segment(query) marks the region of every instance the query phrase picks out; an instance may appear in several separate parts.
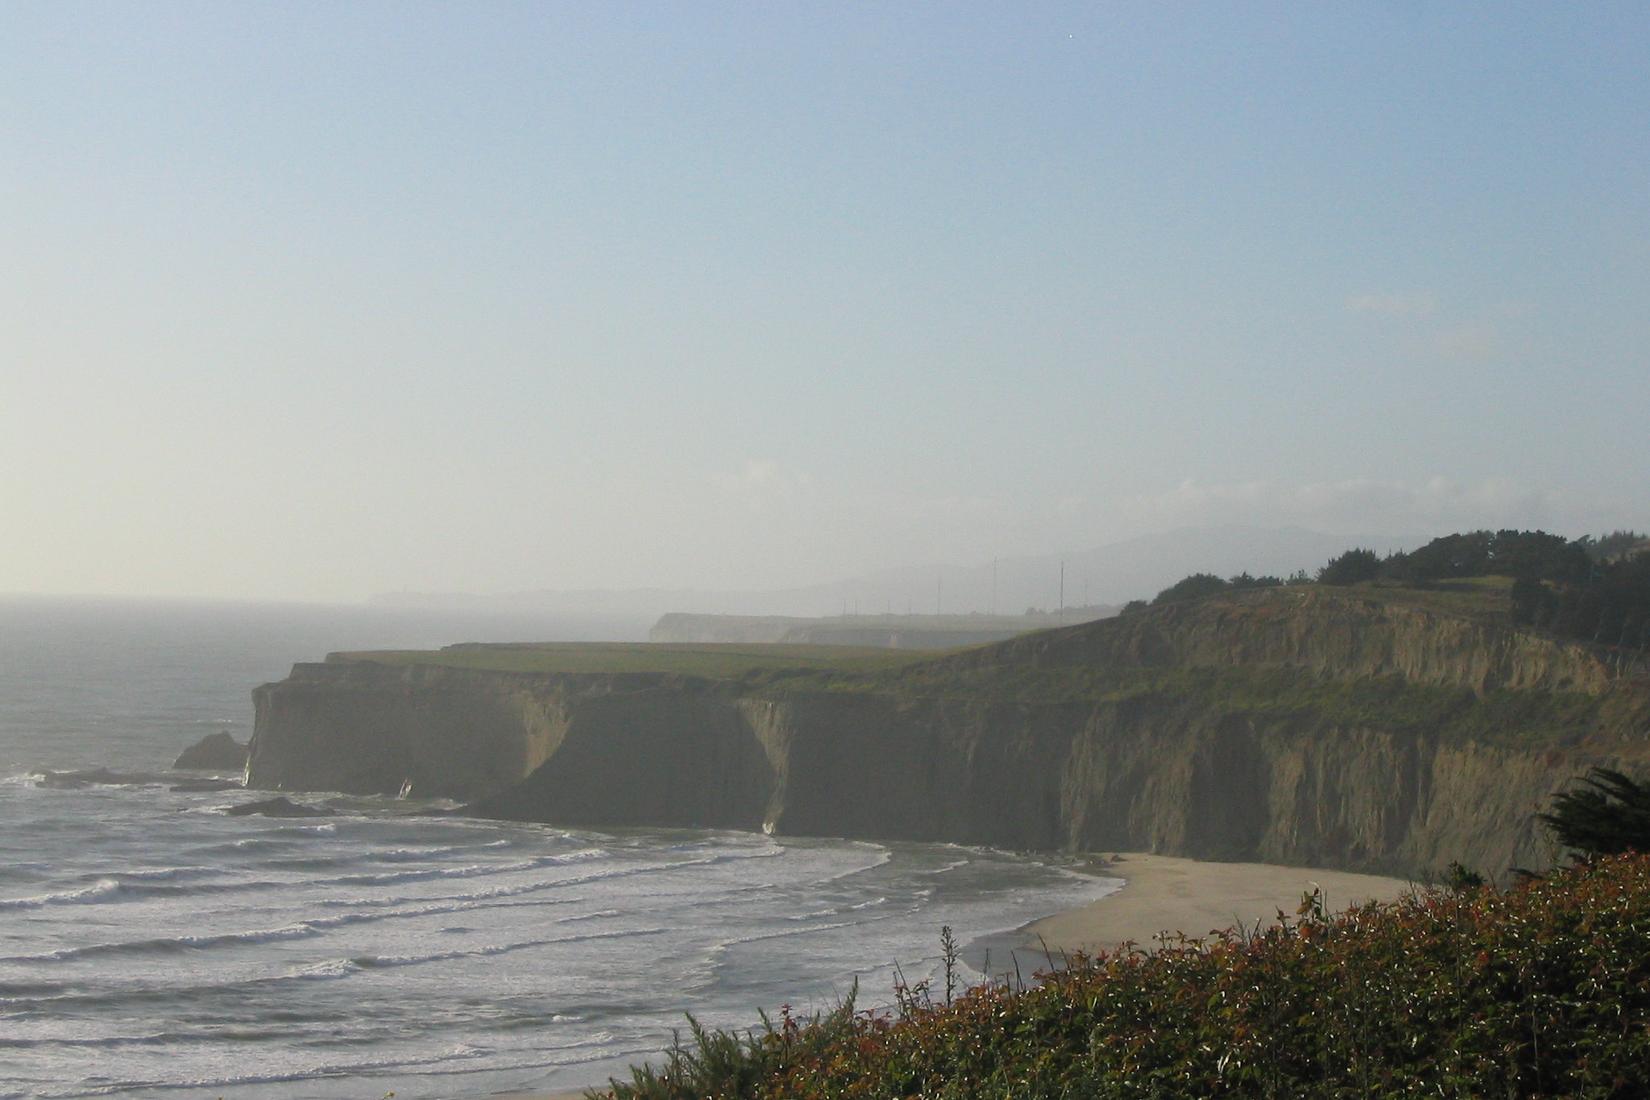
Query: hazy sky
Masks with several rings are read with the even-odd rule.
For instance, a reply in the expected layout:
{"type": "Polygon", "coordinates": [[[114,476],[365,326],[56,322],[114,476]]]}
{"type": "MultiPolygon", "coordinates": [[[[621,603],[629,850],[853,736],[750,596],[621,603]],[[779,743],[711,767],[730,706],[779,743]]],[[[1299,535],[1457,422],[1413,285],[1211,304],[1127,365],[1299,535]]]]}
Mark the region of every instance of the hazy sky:
{"type": "Polygon", "coordinates": [[[1402,535],[1487,525],[1541,525],[1571,533],[1650,522],[1650,6],[1630,4],[565,4],[9,3],[0,6],[0,590],[351,599],[381,590],[676,585],[755,587],[829,579],[880,566],[1062,551],[1186,524],[1244,522],[1402,535]]]}

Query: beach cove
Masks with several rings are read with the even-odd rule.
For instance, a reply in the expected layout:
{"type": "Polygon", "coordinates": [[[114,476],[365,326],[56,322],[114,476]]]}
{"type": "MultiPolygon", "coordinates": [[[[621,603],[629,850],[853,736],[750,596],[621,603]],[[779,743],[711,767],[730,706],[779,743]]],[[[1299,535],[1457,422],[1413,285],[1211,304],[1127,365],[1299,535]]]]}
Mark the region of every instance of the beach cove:
{"type": "MultiPolygon", "coordinates": [[[[1303,895],[1319,890],[1327,910],[1334,913],[1369,901],[1391,902],[1420,887],[1412,880],[1318,868],[1290,867],[1271,864],[1202,861],[1147,853],[1118,853],[1095,857],[1085,865],[1085,872],[1122,882],[1117,888],[1094,900],[1035,920],[1014,931],[980,938],[965,954],[974,981],[983,980],[978,967],[989,964],[993,977],[1013,976],[1016,961],[1024,978],[1067,956],[1117,950],[1130,943],[1135,950],[1152,950],[1161,945],[1163,934],[1183,933],[1193,939],[1238,926],[1253,931],[1275,925],[1280,914],[1293,920],[1303,895]]],[[[586,1089],[551,1091],[519,1091],[491,1094],[494,1100],[575,1100],[586,1095],[586,1089]]],[[[884,1003],[887,991],[865,990],[861,1003],[869,1007],[884,1003]]],[[[600,1090],[609,1083],[603,1080],[588,1087],[600,1090]]]]}

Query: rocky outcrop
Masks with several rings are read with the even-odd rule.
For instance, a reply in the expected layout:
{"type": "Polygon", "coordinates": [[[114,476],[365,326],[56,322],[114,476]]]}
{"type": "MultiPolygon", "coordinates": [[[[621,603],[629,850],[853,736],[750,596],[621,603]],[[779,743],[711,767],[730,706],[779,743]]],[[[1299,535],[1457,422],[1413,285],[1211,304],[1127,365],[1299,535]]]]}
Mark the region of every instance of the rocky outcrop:
{"type": "Polygon", "coordinates": [[[775,833],[947,841],[1036,849],[1147,850],[1203,858],[1260,860],[1421,875],[1455,860],[1492,871],[1552,858],[1530,817],[1562,783],[1595,762],[1642,770],[1650,760],[1650,691],[1643,682],[1611,679],[1590,651],[1489,623],[1350,595],[1287,591],[1151,611],[1026,638],[867,679],[711,680],[663,674],[537,674],[353,661],[297,666],[288,680],[257,689],[251,786],[451,797],[472,802],[475,813],[566,824],[691,825],[766,829],[775,833]],[[1334,685],[1376,685],[1383,708],[1346,706],[1334,685]],[[1243,676],[1265,674],[1289,687],[1287,700],[1254,699],[1243,676]],[[1484,718],[1507,714],[1523,723],[1503,730],[1484,718]]]}
{"type": "Polygon", "coordinates": [[[173,765],[174,770],[190,770],[240,772],[245,768],[248,756],[248,746],[237,742],[226,730],[204,737],[179,755],[173,765]]]}

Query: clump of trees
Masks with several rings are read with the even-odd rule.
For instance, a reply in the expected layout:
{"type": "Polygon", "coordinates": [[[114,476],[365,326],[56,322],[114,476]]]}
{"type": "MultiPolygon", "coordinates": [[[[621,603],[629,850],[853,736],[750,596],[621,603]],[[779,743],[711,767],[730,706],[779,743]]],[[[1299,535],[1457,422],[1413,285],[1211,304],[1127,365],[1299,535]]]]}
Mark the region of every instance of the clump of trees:
{"type": "Polygon", "coordinates": [[[1382,562],[1373,550],[1359,548],[1350,550],[1332,559],[1319,571],[1317,579],[1320,583],[1339,586],[1344,586],[1376,579],[1380,574],[1382,562]]]}
{"type": "Polygon", "coordinates": [[[1250,589],[1282,586],[1286,582],[1275,576],[1252,576],[1246,571],[1226,579],[1207,573],[1196,573],[1186,577],[1160,592],[1151,603],[1158,605],[1193,600],[1224,592],[1250,589]]]}
{"type": "Polygon", "coordinates": [[[1647,537],[1632,531],[1618,531],[1598,539],[1587,536],[1572,540],[1545,531],[1481,530],[1441,536],[1412,551],[1391,553],[1383,559],[1369,549],[1352,549],[1331,560],[1318,572],[1319,583],[1345,585],[1380,579],[1421,586],[1440,581],[1502,575],[1516,580],[1576,584],[1598,579],[1602,570],[1632,559],[1634,551],[1645,549],[1647,537]]]}
{"type": "Polygon", "coordinates": [[[1571,582],[1585,581],[1592,573],[1594,562],[1583,539],[1572,541],[1542,531],[1482,530],[1440,537],[1415,550],[1391,555],[1382,565],[1381,576],[1406,583],[1423,584],[1439,580],[1486,576],[1500,576],[1571,582]]]}
{"type": "Polygon", "coordinates": [[[1318,573],[1319,583],[1345,585],[1382,580],[1422,587],[1442,581],[1489,576],[1512,577],[1511,602],[1514,621],[1565,636],[1628,649],[1650,650],[1650,539],[1635,531],[1621,530],[1596,539],[1588,536],[1572,540],[1542,531],[1484,530],[1442,536],[1415,550],[1380,558],[1372,551],[1355,548],[1333,559],[1318,573]]]}
{"type": "MultiPolygon", "coordinates": [[[[1412,551],[1382,556],[1367,548],[1352,548],[1328,561],[1316,574],[1317,583],[1336,586],[1382,581],[1420,587],[1453,580],[1492,576],[1510,577],[1513,620],[1566,636],[1631,650],[1650,651],[1650,537],[1630,529],[1572,540],[1545,531],[1496,530],[1482,530],[1441,536],[1412,551]]],[[[1311,583],[1313,578],[1299,570],[1285,580],[1274,576],[1252,576],[1246,572],[1227,578],[1210,573],[1193,573],[1160,592],[1150,603],[1155,607],[1239,590],[1311,583]]],[[[1133,612],[1148,606],[1145,601],[1131,601],[1124,611],[1133,612]]]]}
{"type": "Polygon", "coordinates": [[[1602,644],[1640,650],[1650,647],[1650,552],[1595,564],[1591,575],[1585,581],[1553,584],[1537,578],[1522,578],[1515,582],[1511,595],[1514,620],[1565,636],[1602,644]]]}
{"type": "Polygon", "coordinates": [[[1609,563],[1650,549],[1650,536],[1631,530],[1618,530],[1596,539],[1585,535],[1578,541],[1594,561],[1609,563]]]}

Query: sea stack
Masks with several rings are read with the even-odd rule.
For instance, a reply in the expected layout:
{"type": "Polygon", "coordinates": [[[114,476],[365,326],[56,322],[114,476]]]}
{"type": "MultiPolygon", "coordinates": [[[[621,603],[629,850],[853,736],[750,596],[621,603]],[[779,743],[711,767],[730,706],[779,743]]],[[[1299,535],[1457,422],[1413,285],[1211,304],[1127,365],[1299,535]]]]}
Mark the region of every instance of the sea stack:
{"type": "Polygon", "coordinates": [[[248,746],[238,742],[225,730],[205,737],[184,751],[173,764],[174,770],[185,770],[239,772],[245,768],[248,756],[248,746]]]}

